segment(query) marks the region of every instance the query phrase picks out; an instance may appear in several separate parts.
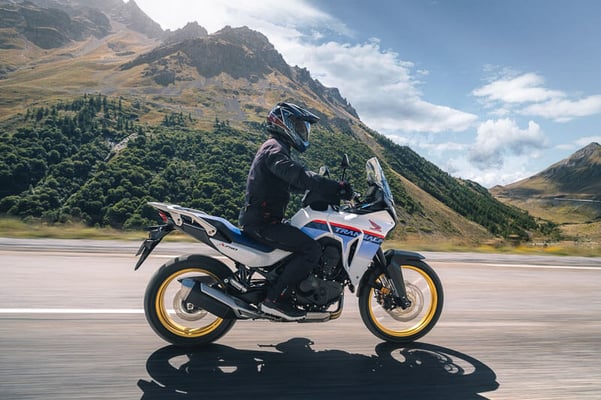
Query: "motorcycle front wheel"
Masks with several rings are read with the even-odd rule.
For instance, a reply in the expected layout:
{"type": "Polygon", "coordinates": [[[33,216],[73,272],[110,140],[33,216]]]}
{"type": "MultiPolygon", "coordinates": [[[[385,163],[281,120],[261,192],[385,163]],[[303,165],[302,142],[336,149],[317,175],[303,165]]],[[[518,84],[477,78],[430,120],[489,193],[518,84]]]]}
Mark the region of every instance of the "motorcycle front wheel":
{"type": "Polygon", "coordinates": [[[190,303],[184,302],[181,280],[185,278],[200,277],[210,278],[217,287],[223,287],[223,280],[231,274],[231,270],[224,264],[210,257],[198,255],[191,255],[177,258],[163,265],[153,276],[149,282],[145,294],[144,305],[146,318],[151,327],[161,338],[174,345],[190,347],[203,345],[213,342],[227,333],[237,320],[220,318],[190,303]]]}
{"type": "Polygon", "coordinates": [[[359,297],[359,311],[365,326],[376,336],[387,341],[397,343],[410,343],[424,336],[434,327],[440,316],[443,306],[443,289],[439,278],[433,269],[423,261],[408,261],[401,266],[407,294],[407,298],[412,302],[408,308],[404,309],[394,303],[392,281],[383,273],[376,278],[376,285],[382,289],[367,287],[363,289],[359,297]]]}

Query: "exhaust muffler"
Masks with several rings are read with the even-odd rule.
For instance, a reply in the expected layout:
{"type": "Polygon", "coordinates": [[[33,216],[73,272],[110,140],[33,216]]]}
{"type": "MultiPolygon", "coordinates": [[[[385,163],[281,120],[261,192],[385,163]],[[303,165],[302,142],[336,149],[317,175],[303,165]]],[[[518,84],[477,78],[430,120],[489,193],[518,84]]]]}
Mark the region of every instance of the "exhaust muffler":
{"type": "Polygon", "coordinates": [[[197,277],[193,278],[186,278],[180,281],[184,290],[183,295],[184,301],[191,303],[223,319],[238,319],[261,318],[262,316],[249,304],[239,299],[232,297],[221,291],[210,286],[209,283],[214,283],[214,280],[208,277],[197,277]]]}

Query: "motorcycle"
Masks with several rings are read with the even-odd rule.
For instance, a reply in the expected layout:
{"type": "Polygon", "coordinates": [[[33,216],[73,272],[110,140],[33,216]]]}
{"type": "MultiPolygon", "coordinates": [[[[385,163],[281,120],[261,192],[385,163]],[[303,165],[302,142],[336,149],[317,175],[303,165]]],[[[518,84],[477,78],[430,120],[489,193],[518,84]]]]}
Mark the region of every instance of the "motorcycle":
{"type": "MultiPolygon", "coordinates": [[[[322,255],[318,267],[291,291],[290,301],[297,307],[306,311],[306,317],[298,323],[325,322],[340,318],[346,289],[357,296],[361,319],[369,331],[379,338],[393,343],[410,343],[427,334],[436,324],[443,309],[443,289],[439,277],[419,253],[391,249],[384,251],[382,245],[386,236],[398,222],[392,194],[378,159],[374,157],[366,162],[366,171],[368,188],[364,196],[355,195],[353,200],[339,204],[329,204],[318,193],[306,192],[302,200],[302,207],[289,222],[317,241],[322,246],[322,255]]],[[[198,346],[213,342],[225,335],[238,320],[269,320],[277,322],[291,322],[262,312],[259,307],[271,282],[275,281],[291,256],[290,252],[265,245],[252,239],[226,219],[174,204],[151,202],[151,206],[157,209],[163,224],[150,228],[149,237],[141,245],[136,255],[140,257],[135,267],[136,271],[166,235],[176,230],[182,231],[221,254],[217,257],[200,254],[185,255],[172,259],[158,269],[147,284],[144,300],[145,316],[152,329],[166,341],[179,346],[198,346]]],[[[346,154],[342,161],[343,177],[349,164],[346,154]]],[[[325,167],[319,173],[330,175],[325,167]]]]}

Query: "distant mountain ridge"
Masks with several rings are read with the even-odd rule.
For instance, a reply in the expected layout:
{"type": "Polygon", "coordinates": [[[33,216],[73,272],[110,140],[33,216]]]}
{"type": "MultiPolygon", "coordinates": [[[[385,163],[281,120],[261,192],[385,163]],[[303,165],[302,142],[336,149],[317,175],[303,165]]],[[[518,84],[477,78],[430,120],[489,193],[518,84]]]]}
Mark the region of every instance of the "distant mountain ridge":
{"type": "Polygon", "coordinates": [[[579,240],[590,240],[595,237],[601,239],[601,145],[593,142],[573,154],[569,157],[554,164],[537,174],[533,176],[505,186],[499,186],[489,189],[492,194],[501,201],[528,211],[531,215],[551,221],[557,224],[563,224],[562,229],[566,231],[567,236],[583,238],[579,240]]]}
{"type": "Polygon", "coordinates": [[[524,197],[547,198],[545,199],[570,197],[577,199],[601,200],[601,145],[593,142],[573,154],[569,157],[552,165],[538,174],[520,181],[504,186],[491,189],[496,195],[513,198],[524,197]]]}
{"type": "MultiPolygon", "coordinates": [[[[279,101],[294,101],[312,110],[321,118],[313,136],[313,148],[300,159],[314,169],[345,151],[359,164],[376,154],[387,170],[395,194],[405,233],[434,237],[453,237],[476,241],[516,234],[524,239],[540,229],[539,222],[521,210],[501,204],[477,183],[453,178],[406,147],[399,146],[363,125],[355,109],[336,88],[328,88],[312,77],[308,70],[289,65],[264,35],[245,27],[226,27],[211,35],[194,22],[175,32],[163,31],[138,8],[134,1],[40,0],[29,2],[0,0],[0,9],[15,7],[32,8],[43,15],[61,12],[74,22],[91,9],[109,19],[110,29],[78,39],[73,38],[58,47],[42,51],[16,30],[17,25],[7,27],[6,43],[17,46],[0,50],[0,89],[5,95],[0,101],[0,181],[2,185],[0,213],[64,220],[63,212],[92,224],[106,224],[118,227],[139,226],[147,216],[143,205],[147,199],[181,201],[233,218],[244,186],[243,172],[229,173],[226,164],[235,161],[241,170],[249,163],[258,143],[264,138],[262,124],[269,109],[279,101]]],[[[58,33],[67,34],[69,23],[54,26],[58,33]]],[[[361,166],[354,166],[354,178],[361,183],[361,166]]]]}
{"type": "Polygon", "coordinates": [[[541,177],[553,182],[557,185],[559,190],[567,195],[576,195],[580,197],[588,197],[595,200],[601,200],[601,146],[597,143],[593,142],[575,153],[567,159],[553,165],[544,171],[540,173],[541,177]]]}

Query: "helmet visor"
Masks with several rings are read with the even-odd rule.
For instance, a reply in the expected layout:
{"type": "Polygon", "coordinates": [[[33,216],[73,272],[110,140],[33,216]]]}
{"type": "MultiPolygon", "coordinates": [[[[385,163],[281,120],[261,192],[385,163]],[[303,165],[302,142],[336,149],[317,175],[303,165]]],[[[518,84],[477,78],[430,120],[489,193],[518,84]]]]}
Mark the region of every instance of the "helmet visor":
{"type": "Polygon", "coordinates": [[[310,128],[311,124],[309,122],[295,119],[294,124],[294,128],[299,137],[304,141],[302,142],[308,142],[309,138],[310,128]]]}
{"type": "Polygon", "coordinates": [[[287,128],[290,130],[292,134],[296,136],[306,143],[308,143],[311,124],[308,122],[298,118],[293,114],[286,110],[282,110],[282,119],[287,128]]]}

